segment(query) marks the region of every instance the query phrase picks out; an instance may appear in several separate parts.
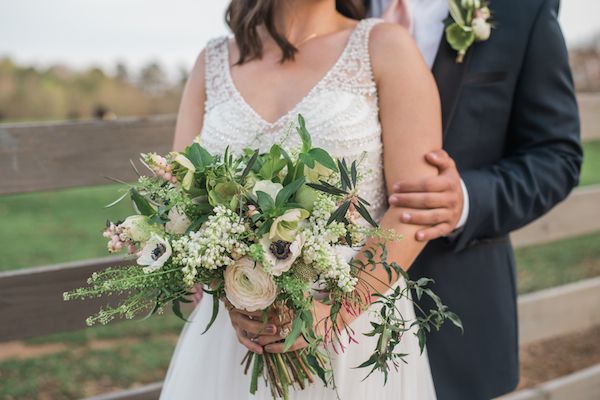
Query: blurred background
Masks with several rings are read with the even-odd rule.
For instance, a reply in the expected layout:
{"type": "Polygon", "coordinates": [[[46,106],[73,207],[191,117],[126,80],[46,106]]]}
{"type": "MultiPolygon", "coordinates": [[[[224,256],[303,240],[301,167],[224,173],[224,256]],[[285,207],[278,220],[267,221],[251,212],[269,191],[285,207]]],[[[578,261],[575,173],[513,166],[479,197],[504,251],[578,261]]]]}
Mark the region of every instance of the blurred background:
{"type": "MultiPolygon", "coordinates": [[[[103,207],[119,196],[119,185],[106,184],[105,174],[127,180],[133,178],[126,161],[142,151],[167,152],[183,83],[199,52],[210,38],[227,32],[223,19],[226,0],[127,0],[82,1],[78,0],[0,0],[0,399],[75,399],[135,388],[119,398],[155,398],[159,385],[145,386],[162,380],[182,323],[170,314],[139,323],[125,322],[98,328],[80,329],[89,309],[62,303],[59,297],[64,289],[80,285],[88,272],[115,261],[105,259],[107,246],[101,234],[105,220],[127,216],[131,211],[126,203],[109,209],[103,207]]],[[[600,383],[600,142],[600,2],[593,0],[563,0],[560,18],[566,39],[584,121],[585,159],[580,187],[567,201],[542,220],[513,235],[517,250],[521,329],[522,381],[519,389],[534,388],[562,377],[579,377],[573,390],[590,394],[600,383]]]]}

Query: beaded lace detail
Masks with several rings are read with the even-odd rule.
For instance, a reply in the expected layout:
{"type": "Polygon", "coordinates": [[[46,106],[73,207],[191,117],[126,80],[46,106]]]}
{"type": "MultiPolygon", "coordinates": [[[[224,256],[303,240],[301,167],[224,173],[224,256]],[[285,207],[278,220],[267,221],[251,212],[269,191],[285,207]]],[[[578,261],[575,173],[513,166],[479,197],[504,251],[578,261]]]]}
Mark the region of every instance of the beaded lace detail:
{"type": "Polygon", "coordinates": [[[344,158],[348,161],[360,160],[359,171],[364,177],[359,190],[360,194],[371,203],[371,212],[376,219],[381,217],[387,206],[383,170],[383,150],[376,84],[373,78],[369,53],[369,32],[381,20],[375,19],[365,19],[358,23],[336,63],[314,87],[287,113],[274,122],[269,122],[256,113],[244,99],[234,85],[230,72],[227,36],[210,40],[205,51],[205,65],[206,95],[204,124],[201,134],[195,139],[212,152],[223,152],[227,146],[236,154],[246,147],[267,151],[273,143],[278,143],[287,148],[295,148],[300,141],[290,130],[300,112],[305,118],[315,146],[325,148],[335,157],[344,158]]]}

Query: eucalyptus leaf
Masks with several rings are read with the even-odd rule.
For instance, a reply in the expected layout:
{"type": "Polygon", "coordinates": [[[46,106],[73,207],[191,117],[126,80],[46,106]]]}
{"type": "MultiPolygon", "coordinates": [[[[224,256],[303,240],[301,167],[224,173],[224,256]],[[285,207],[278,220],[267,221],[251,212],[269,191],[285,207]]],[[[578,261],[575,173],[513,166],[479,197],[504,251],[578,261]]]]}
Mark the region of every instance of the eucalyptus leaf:
{"type": "Polygon", "coordinates": [[[202,333],[203,334],[207,332],[217,318],[219,310],[219,300],[217,296],[213,295],[212,297],[213,301],[212,313],[211,318],[209,322],[206,327],[202,333]]]}
{"type": "Polygon", "coordinates": [[[276,197],[275,204],[276,207],[282,207],[300,188],[304,184],[305,178],[301,177],[281,189],[278,193],[276,197]]]}
{"type": "Polygon", "coordinates": [[[150,204],[147,199],[140,194],[134,187],[130,191],[132,200],[138,212],[142,215],[149,216],[154,215],[155,211],[150,204]]]}
{"type": "Polygon", "coordinates": [[[328,152],[320,148],[312,148],[308,154],[316,161],[325,167],[329,169],[337,172],[338,170],[337,166],[335,162],[328,152]]]}
{"type": "Polygon", "coordinates": [[[274,202],[270,195],[266,193],[261,191],[257,191],[257,199],[259,206],[263,212],[269,211],[270,210],[274,208],[274,202]]]}

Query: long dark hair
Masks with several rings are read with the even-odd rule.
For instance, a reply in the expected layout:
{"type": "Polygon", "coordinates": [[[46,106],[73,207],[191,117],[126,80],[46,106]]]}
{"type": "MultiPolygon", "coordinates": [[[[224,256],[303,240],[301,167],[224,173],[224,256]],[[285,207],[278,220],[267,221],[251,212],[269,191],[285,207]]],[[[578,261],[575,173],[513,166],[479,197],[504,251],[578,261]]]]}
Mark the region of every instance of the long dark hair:
{"type": "MultiPolygon", "coordinates": [[[[262,57],[263,46],[259,36],[257,28],[263,25],[282,51],[281,63],[293,59],[295,54],[298,50],[288,41],[286,37],[277,30],[274,19],[275,5],[283,0],[231,0],[225,15],[226,22],[233,33],[239,50],[239,57],[236,64],[242,64],[247,61],[262,57]]],[[[336,0],[336,9],[346,17],[358,20],[366,18],[366,8],[363,0],[336,0]]]]}

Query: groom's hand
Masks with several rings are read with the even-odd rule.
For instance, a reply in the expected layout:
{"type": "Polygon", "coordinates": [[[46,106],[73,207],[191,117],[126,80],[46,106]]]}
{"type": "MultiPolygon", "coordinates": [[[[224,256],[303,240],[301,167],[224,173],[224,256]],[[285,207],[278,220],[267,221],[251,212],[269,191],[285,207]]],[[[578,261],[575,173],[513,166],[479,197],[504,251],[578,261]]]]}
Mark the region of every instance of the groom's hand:
{"type": "Polygon", "coordinates": [[[435,177],[397,182],[394,186],[394,192],[389,199],[390,205],[405,209],[401,216],[401,222],[428,227],[416,232],[415,237],[417,241],[427,241],[448,235],[455,229],[460,219],[463,208],[464,201],[460,178],[454,161],[443,149],[426,154],[426,159],[428,163],[438,168],[439,174],[435,177]]]}

